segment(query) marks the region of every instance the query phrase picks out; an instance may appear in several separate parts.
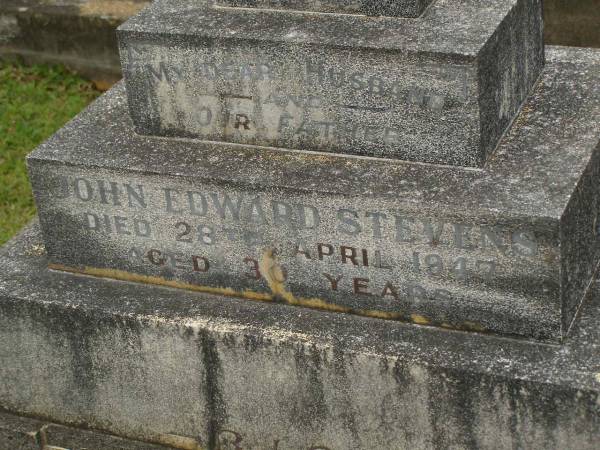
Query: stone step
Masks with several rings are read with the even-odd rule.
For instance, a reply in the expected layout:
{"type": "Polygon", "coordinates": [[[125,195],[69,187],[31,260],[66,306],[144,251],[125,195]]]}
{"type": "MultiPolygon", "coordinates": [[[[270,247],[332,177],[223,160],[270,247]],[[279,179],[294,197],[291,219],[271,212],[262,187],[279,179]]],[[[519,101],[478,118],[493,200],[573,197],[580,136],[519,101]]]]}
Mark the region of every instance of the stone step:
{"type": "Polygon", "coordinates": [[[116,31],[117,26],[144,7],[148,2],[143,0],[3,0],[0,3],[0,61],[17,59],[32,64],[62,64],[88,78],[94,82],[97,88],[105,90],[121,78],[116,31]]]}
{"type": "Polygon", "coordinates": [[[418,17],[433,0],[325,0],[216,0],[215,4],[219,6],[228,7],[236,7],[301,11],[307,11],[329,13],[356,14],[363,14],[371,16],[377,16],[418,17]]]}
{"type": "MultiPolygon", "coordinates": [[[[171,450],[176,449],[183,450],[181,446],[177,447],[172,446],[156,445],[146,442],[119,437],[81,426],[67,426],[44,419],[20,416],[0,409],[0,448],[4,450],[146,450],[171,450]]],[[[201,450],[198,446],[194,447],[190,446],[185,450],[201,450]]],[[[188,437],[185,441],[179,436],[179,442],[191,441],[188,437]]],[[[177,443],[174,435],[170,440],[171,443],[177,443]]],[[[54,412],[53,417],[59,416],[54,412]]],[[[2,360],[3,364],[9,361],[2,360]]]]}
{"type": "MultiPolygon", "coordinates": [[[[113,0],[109,2],[90,0],[84,3],[78,0],[4,0],[0,6],[0,60],[20,59],[30,63],[61,63],[91,79],[99,89],[105,90],[121,78],[121,70],[115,28],[150,1],[143,0],[113,0]],[[73,18],[56,18],[57,10],[75,14],[73,18]]],[[[600,47],[600,32],[597,26],[600,20],[600,8],[595,8],[595,0],[580,0],[568,2],[561,0],[548,0],[543,3],[544,17],[545,43],[553,45],[565,45],[581,47],[600,47]]]]}
{"type": "Polygon", "coordinates": [[[311,153],[209,142],[152,138],[136,134],[129,117],[124,85],[116,87],[29,156],[30,173],[52,268],[314,308],[458,329],[490,332],[558,342],[566,336],[593,276],[600,254],[597,228],[600,152],[597,124],[600,119],[600,91],[596,89],[600,54],[596,51],[553,51],[554,62],[545,70],[541,83],[485,170],[311,153]]]}
{"type": "MultiPolygon", "coordinates": [[[[47,270],[48,259],[40,251],[42,236],[33,228],[0,252],[0,406],[61,423],[72,423],[147,442],[166,443],[179,450],[220,449],[300,450],[481,449],[515,448],[596,450],[599,440],[600,362],[600,293],[596,287],[569,339],[562,347],[289,307],[91,277],[84,277],[47,270]]],[[[72,434],[50,427],[48,444],[77,450],[139,449],[129,441],[111,446],[104,441],[61,438],[72,434]]],[[[6,445],[3,449],[30,448],[6,445]]],[[[4,435],[0,417],[0,440],[4,435]]]]}
{"type": "Polygon", "coordinates": [[[171,1],[159,0],[121,26],[118,31],[122,62],[131,112],[137,133],[398,159],[430,163],[475,167],[484,166],[538,78],[543,64],[541,4],[540,0],[495,0],[481,3],[464,0],[438,0],[421,17],[414,19],[299,13],[238,8],[219,8],[198,0],[171,1]]]}

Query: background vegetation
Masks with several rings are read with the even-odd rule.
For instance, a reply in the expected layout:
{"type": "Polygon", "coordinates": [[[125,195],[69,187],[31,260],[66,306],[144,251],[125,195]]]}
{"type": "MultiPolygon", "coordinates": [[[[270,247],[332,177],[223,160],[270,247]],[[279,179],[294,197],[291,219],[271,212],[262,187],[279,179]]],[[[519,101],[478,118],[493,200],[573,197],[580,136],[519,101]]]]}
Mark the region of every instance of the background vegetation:
{"type": "Polygon", "coordinates": [[[25,156],[81,110],[99,94],[90,83],[60,67],[37,66],[27,67],[16,64],[0,63],[0,245],[13,235],[34,216],[35,211],[25,165],[25,156]]]}

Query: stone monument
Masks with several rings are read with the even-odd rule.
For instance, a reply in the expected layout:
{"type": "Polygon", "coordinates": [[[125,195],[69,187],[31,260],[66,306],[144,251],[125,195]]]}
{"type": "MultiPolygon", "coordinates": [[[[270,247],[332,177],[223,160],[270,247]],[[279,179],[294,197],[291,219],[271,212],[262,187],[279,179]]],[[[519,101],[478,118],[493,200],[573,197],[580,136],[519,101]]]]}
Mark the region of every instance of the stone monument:
{"type": "Polygon", "coordinates": [[[218,449],[596,448],[600,433],[600,296],[595,280],[600,254],[600,90],[600,51],[543,47],[541,0],[374,0],[157,0],[118,30],[124,80],[27,157],[40,220],[4,249],[0,261],[0,407],[5,408],[3,439],[64,447],[218,449]]]}

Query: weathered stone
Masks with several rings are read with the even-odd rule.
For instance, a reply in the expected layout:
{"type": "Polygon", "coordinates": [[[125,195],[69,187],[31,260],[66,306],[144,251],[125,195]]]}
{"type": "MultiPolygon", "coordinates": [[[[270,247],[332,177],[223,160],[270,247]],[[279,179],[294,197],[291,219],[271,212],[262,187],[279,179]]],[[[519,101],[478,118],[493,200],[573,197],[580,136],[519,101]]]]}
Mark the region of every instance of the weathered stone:
{"type": "Polygon", "coordinates": [[[509,334],[556,341],[566,336],[595,271],[600,254],[598,235],[600,146],[597,125],[600,119],[599,52],[553,50],[554,63],[546,70],[539,88],[484,170],[328,155],[195,141],[154,139],[134,134],[123,87],[119,85],[28,157],[31,177],[52,267],[86,273],[206,291],[439,326],[509,334]]]}
{"type": "Polygon", "coordinates": [[[120,49],[131,114],[138,133],[381,157],[452,165],[481,167],[490,156],[540,74],[543,63],[541,4],[540,0],[496,0],[485,2],[439,0],[418,19],[312,14],[238,8],[215,8],[206,0],[158,1],[119,27],[120,49]]]}
{"type": "Polygon", "coordinates": [[[323,12],[330,13],[363,14],[374,16],[418,17],[433,0],[216,0],[215,4],[219,6],[230,7],[238,7],[287,10],[323,12]]]}
{"type": "Polygon", "coordinates": [[[45,417],[61,423],[79,424],[147,442],[181,442],[173,448],[289,450],[489,449],[508,448],[594,450],[600,439],[600,293],[597,286],[585,306],[569,340],[560,346],[458,332],[237,299],[48,271],[46,257],[38,255],[41,236],[33,229],[0,252],[0,405],[12,411],[45,417]]]}
{"type": "MultiPolygon", "coordinates": [[[[88,429],[84,429],[53,423],[51,421],[14,415],[0,409],[0,448],[4,450],[161,450],[172,449],[177,447],[158,445],[123,438],[88,429]]],[[[190,446],[185,450],[196,450],[190,446]]]]}
{"type": "Polygon", "coordinates": [[[1,0],[0,5],[0,62],[16,59],[32,64],[62,64],[91,79],[98,88],[105,90],[121,78],[121,73],[115,31],[117,26],[144,6],[144,0],[109,0],[62,0],[58,1],[38,0],[1,0]]]}

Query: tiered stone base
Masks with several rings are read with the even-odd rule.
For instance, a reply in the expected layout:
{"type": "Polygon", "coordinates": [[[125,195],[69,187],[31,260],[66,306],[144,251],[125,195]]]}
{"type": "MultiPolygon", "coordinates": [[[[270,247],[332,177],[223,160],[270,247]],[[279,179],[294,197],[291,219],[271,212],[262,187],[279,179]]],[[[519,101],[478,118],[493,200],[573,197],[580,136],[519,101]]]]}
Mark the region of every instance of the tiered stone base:
{"type": "MultiPolygon", "coordinates": [[[[0,406],[8,411],[81,428],[49,427],[46,448],[152,449],[157,447],[100,435],[86,429],[102,430],[116,436],[183,449],[280,449],[513,448],[596,448],[600,438],[600,293],[596,288],[584,306],[574,332],[564,345],[549,345],[279,305],[50,271],[36,224],[7,245],[0,253],[0,406]]],[[[0,449],[17,448],[46,424],[8,415],[0,417],[0,449]]]]}

